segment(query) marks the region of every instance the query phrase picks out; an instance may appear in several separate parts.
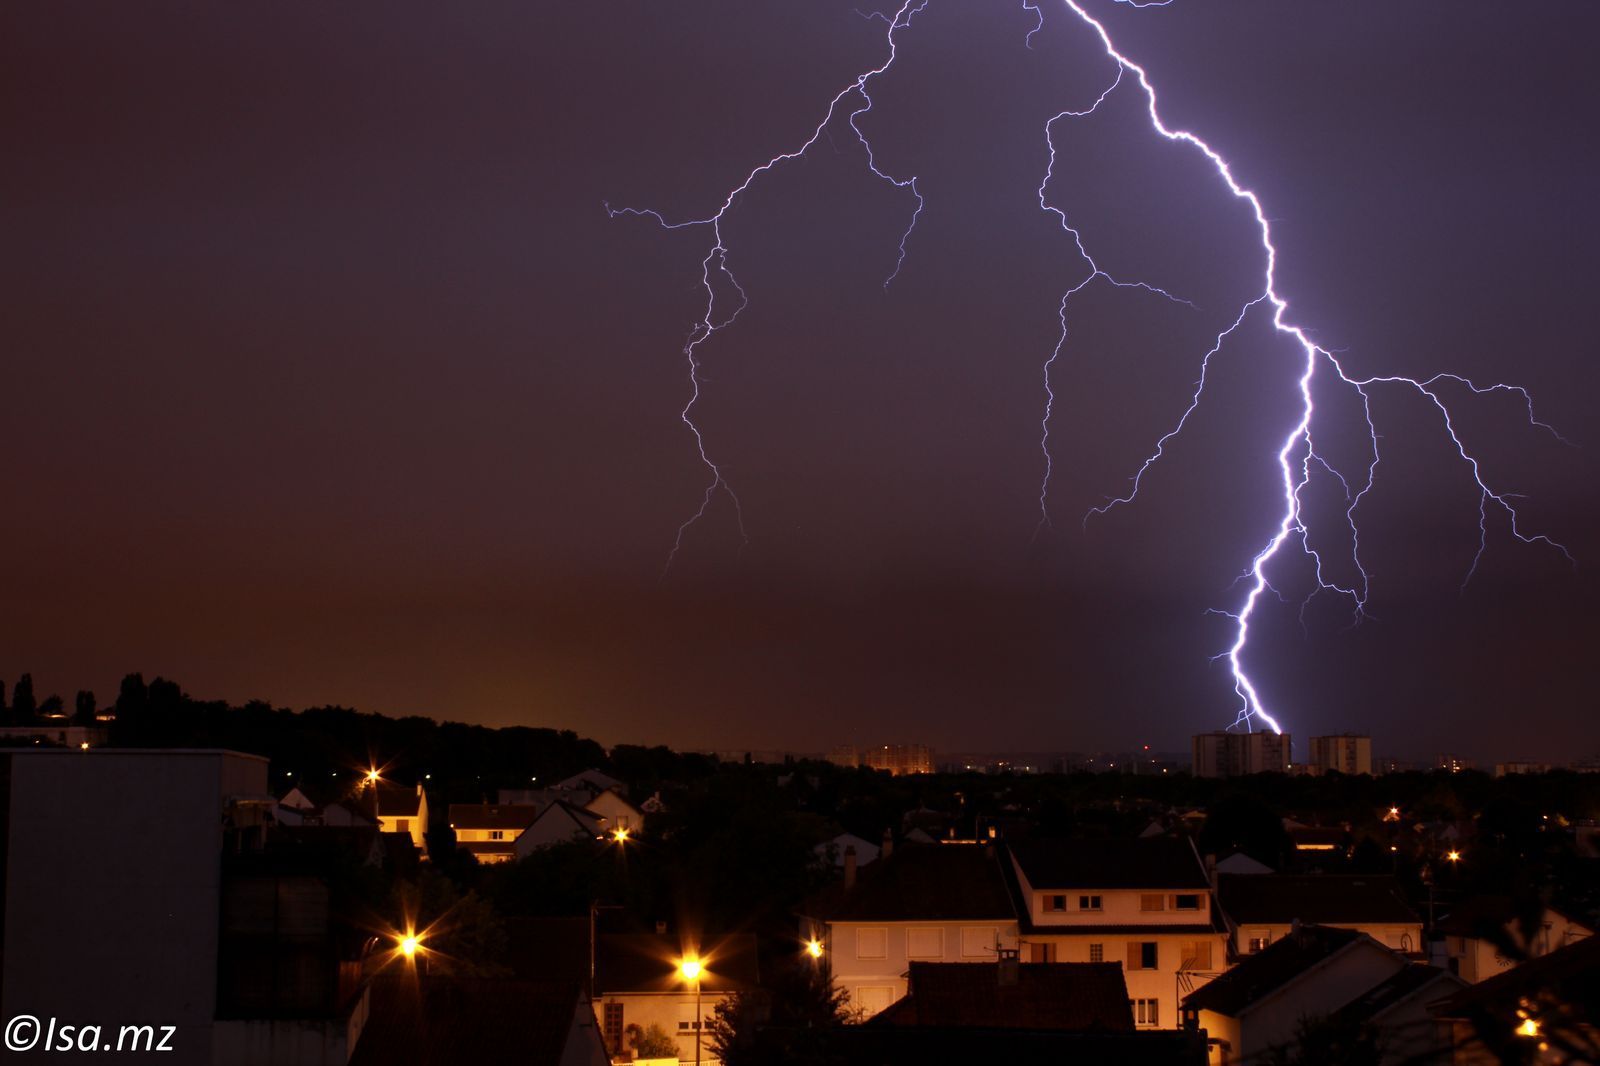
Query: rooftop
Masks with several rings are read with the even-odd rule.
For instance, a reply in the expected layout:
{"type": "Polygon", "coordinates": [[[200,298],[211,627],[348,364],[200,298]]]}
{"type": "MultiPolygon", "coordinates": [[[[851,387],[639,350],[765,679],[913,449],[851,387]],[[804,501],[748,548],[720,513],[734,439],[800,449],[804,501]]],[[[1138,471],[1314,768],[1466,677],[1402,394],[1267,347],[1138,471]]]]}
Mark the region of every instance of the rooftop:
{"type": "Polygon", "coordinates": [[[1369,939],[1359,931],[1317,926],[1305,926],[1278,940],[1260,952],[1244,957],[1235,967],[1186,997],[1183,1002],[1184,1008],[1209,1010],[1234,1017],[1328,958],[1361,940],[1369,939]]]}
{"type": "Polygon", "coordinates": [[[1010,849],[1032,889],[1208,889],[1207,871],[1187,838],[1154,837],[1135,839],[1028,840],[1012,842],[1010,849]]]}
{"type": "Polygon", "coordinates": [[[1289,924],[1295,921],[1319,924],[1385,923],[1420,924],[1420,917],[1408,906],[1393,877],[1378,875],[1319,875],[1237,874],[1218,876],[1218,904],[1234,922],[1242,924],[1289,924]]]}
{"type": "Polygon", "coordinates": [[[1001,963],[945,963],[911,962],[908,994],[874,1019],[871,1024],[898,1026],[951,1026],[1111,1032],[1132,1032],[1134,1021],[1121,966],[1115,963],[1068,963],[1016,964],[1015,984],[1000,983],[1001,963]]]}
{"type": "Polygon", "coordinates": [[[996,852],[986,845],[904,845],[860,871],[855,887],[847,892],[840,883],[810,899],[801,909],[807,916],[837,922],[865,921],[1014,920],[1015,915],[996,852]]]}

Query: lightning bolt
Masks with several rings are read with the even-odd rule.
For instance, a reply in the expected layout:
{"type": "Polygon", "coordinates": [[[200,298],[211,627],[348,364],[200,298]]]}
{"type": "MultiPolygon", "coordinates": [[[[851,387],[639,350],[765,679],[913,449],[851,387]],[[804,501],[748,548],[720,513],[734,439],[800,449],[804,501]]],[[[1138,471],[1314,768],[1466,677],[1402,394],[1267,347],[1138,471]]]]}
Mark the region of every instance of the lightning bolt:
{"type": "Polygon", "coordinates": [[[712,459],[693,413],[703,394],[701,346],[732,324],[748,304],[748,296],[728,266],[729,252],[721,226],[738,200],[760,177],[804,156],[821,138],[843,109],[848,106],[845,122],[865,152],[866,167],[878,179],[910,194],[916,203],[899,241],[898,256],[883,284],[886,289],[899,274],[907,255],[907,245],[924,205],[915,176],[899,179],[879,167],[871,142],[859,126],[859,118],[873,109],[868,84],[891,68],[899,52],[897,37],[930,0],[904,0],[892,17],[882,12],[856,12],[866,20],[886,23],[887,57],[881,65],[861,72],[831,99],[821,120],[798,148],[774,156],[755,167],[727,193],[714,213],[705,217],[671,222],[656,209],[604,206],[610,218],[626,216],[648,218],[666,230],[709,228],[712,242],[701,262],[701,282],[705,295],[704,311],[691,328],[682,350],[687,366],[691,393],[679,416],[692,435],[700,461],[710,476],[698,509],[679,526],[662,574],[669,572],[691,527],[703,518],[719,491],[725,493],[733,505],[742,543],[749,544],[742,504],[727,478],[722,465],[712,459]],[[716,284],[720,279],[738,295],[732,310],[721,313],[716,284]],[[851,96],[860,100],[858,104],[843,105],[851,96]]]}
{"type": "MultiPolygon", "coordinates": [[[[1299,366],[1298,401],[1276,452],[1282,508],[1274,530],[1238,578],[1247,589],[1234,609],[1214,611],[1234,621],[1234,641],[1214,659],[1227,661],[1239,703],[1233,726],[1252,730],[1257,723],[1281,733],[1278,719],[1268,711],[1244,663],[1252,624],[1263,596],[1277,593],[1267,569],[1292,544],[1310,561],[1315,583],[1301,609],[1323,591],[1349,600],[1357,624],[1365,617],[1372,581],[1362,561],[1358,510],[1376,483],[1381,457],[1371,398],[1378,387],[1413,391],[1437,410],[1443,429],[1479,491],[1479,546],[1461,586],[1466,588],[1487,549],[1491,513],[1503,514],[1513,535],[1522,543],[1547,545],[1573,561],[1567,548],[1543,534],[1524,532],[1512,493],[1490,487],[1478,458],[1461,437],[1443,391],[1449,386],[1477,396],[1511,392],[1525,402],[1528,424],[1563,440],[1553,427],[1535,417],[1532,397],[1522,386],[1500,383],[1482,385],[1457,374],[1441,373],[1425,379],[1398,376],[1352,377],[1333,352],[1318,346],[1303,327],[1289,320],[1289,304],[1277,288],[1278,251],[1260,198],[1239,182],[1226,158],[1195,132],[1169,127],[1161,117],[1156,90],[1146,69],[1118,49],[1105,25],[1076,0],[1060,1],[1097,38],[1115,70],[1104,90],[1086,108],[1059,111],[1043,128],[1049,159],[1037,193],[1040,209],[1054,216],[1088,272],[1061,296],[1058,312],[1061,332],[1042,368],[1045,402],[1039,430],[1043,460],[1036,536],[1051,525],[1048,496],[1053,465],[1049,428],[1055,405],[1051,374],[1067,347],[1072,299],[1094,284],[1137,290],[1193,308],[1194,304],[1153,283],[1116,277],[1101,268],[1064,209],[1050,202],[1047,193],[1057,165],[1056,123],[1091,116],[1118,90],[1140,92],[1153,132],[1202,154],[1231,195],[1247,204],[1257,227],[1263,263],[1260,285],[1200,359],[1199,375],[1187,406],[1130,478],[1127,490],[1084,514],[1084,523],[1137,500],[1147,472],[1164,457],[1203,401],[1214,360],[1251,315],[1269,315],[1274,331],[1292,342],[1299,366]],[[1362,472],[1354,476],[1334,466],[1315,444],[1319,423],[1312,392],[1320,370],[1332,387],[1348,389],[1359,401],[1371,451],[1362,472]],[[1315,476],[1336,481],[1342,493],[1354,580],[1343,583],[1330,575],[1321,552],[1314,547],[1303,504],[1315,476]]],[[[856,11],[863,19],[884,23],[887,55],[882,64],[860,73],[831,99],[819,123],[799,146],[754,167],[709,216],[671,222],[656,209],[605,206],[611,217],[646,217],[666,230],[707,228],[711,241],[700,264],[705,306],[684,344],[691,394],[680,415],[710,476],[698,510],[680,525],[666,564],[669,571],[688,534],[721,491],[732,501],[742,537],[747,544],[742,507],[720,464],[712,459],[693,413],[703,394],[701,346],[736,320],[750,300],[731,270],[722,223],[742,194],[764,175],[805,155],[841,115],[863,151],[867,168],[876,179],[909,193],[915,203],[884,286],[891,285],[906,261],[908,244],[925,204],[914,177],[898,177],[882,169],[858,120],[874,106],[869,85],[895,64],[901,34],[931,0],[905,0],[893,13],[856,11]]],[[[1042,0],[1021,0],[1021,7],[1037,20],[1023,40],[1029,50],[1046,19],[1042,0]]],[[[1166,7],[1174,0],[1113,0],[1133,8],[1166,7]]]]}
{"type": "MultiPolygon", "coordinates": [[[[1219,612],[1235,621],[1235,637],[1229,648],[1216,658],[1227,660],[1240,704],[1233,726],[1251,729],[1257,721],[1279,734],[1283,729],[1268,711],[1243,662],[1253,617],[1264,594],[1273,590],[1266,570],[1288,543],[1296,543],[1313,564],[1315,583],[1311,596],[1325,590],[1350,599],[1358,622],[1365,613],[1371,579],[1361,561],[1357,509],[1375,482],[1380,459],[1379,435],[1372,417],[1370,389],[1383,384],[1416,390],[1439,411],[1445,431],[1479,489],[1479,547],[1461,587],[1469,583],[1487,547],[1490,509],[1505,512],[1512,534],[1525,544],[1541,543],[1557,549],[1571,562],[1573,557],[1564,546],[1544,535],[1524,533],[1510,493],[1494,490],[1485,479],[1479,460],[1462,440],[1437,386],[1446,382],[1462,385],[1476,395],[1501,391],[1516,392],[1526,403],[1528,422],[1559,437],[1555,430],[1535,417],[1531,395],[1523,387],[1505,384],[1479,385],[1459,375],[1445,373],[1423,380],[1398,375],[1358,379],[1350,376],[1333,353],[1314,344],[1304,328],[1288,320],[1289,305],[1277,289],[1277,253],[1270,224],[1257,194],[1239,183],[1225,157],[1194,132],[1169,127],[1160,116],[1157,94],[1146,70],[1118,49],[1105,26],[1076,0],[1062,0],[1066,7],[1094,33],[1117,70],[1110,85],[1089,108],[1056,117],[1082,117],[1093,112],[1130,77],[1144,97],[1150,125],[1160,137],[1194,148],[1205,157],[1233,196],[1247,204],[1258,228],[1264,260],[1262,286],[1202,359],[1200,376],[1187,408],[1133,475],[1127,493],[1087,512],[1085,520],[1136,500],[1145,473],[1164,456],[1167,445],[1181,433],[1202,400],[1212,360],[1227,340],[1257,308],[1270,309],[1273,330],[1293,341],[1303,362],[1297,386],[1301,403],[1276,455],[1281,474],[1282,510],[1275,532],[1255,554],[1242,578],[1249,588],[1236,610],[1219,612]],[[1352,493],[1349,479],[1317,452],[1312,431],[1317,423],[1312,387],[1319,364],[1359,397],[1372,451],[1361,487],[1352,493]],[[1335,477],[1344,490],[1355,582],[1344,586],[1326,576],[1321,554],[1312,547],[1302,500],[1316,467],[1335,477]]],[[[1049,369],[1061,352],[1060,342],[1045,365],[1047,395],[1043,444],[1048,455],[1048,418],[1055,398],[1048,388],[1049,369]]],[[[1136,7],[1163,6],[1167,3],[1118,0],[1136,7]]],[[[1063,342],[1066,323],[1066,299],[1062,304],[1063,342]]],[[[1044,488],[1048,487],[1049,466],[1047,460],[1044,488]]]]}

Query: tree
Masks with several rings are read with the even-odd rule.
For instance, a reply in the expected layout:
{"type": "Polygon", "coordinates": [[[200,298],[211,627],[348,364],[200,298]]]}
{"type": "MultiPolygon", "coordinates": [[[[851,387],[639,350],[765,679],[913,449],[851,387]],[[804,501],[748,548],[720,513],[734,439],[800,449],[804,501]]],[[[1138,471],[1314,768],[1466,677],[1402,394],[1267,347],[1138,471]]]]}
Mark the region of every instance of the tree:
{"type": "Polygon", "coordinates": [[[657,1023],[651,1023],[647,1029],[642,1029],[637,1024],[629,1025],[626,1029],[627,1038],[636,1058],[678,1058],[680,1050],[674,1037],[657,1023]]]}
{"type": "Polygon", "coordinates": [[[716,1003],[707,1029],[715,1056],[727,1066],[810,1066],[825,1059],[826,1031],[852,1020],[847,993],[834,985],[826,960],[815,961],[803,955],[775,968],[765,989],[738,993],[716,1003]]]}
{"type": "Polygon", "coordinates": [[[130,724],[136,723],[148,703],[148,690],[141,673],[130,673],[123,678],[120,684],[119,694],[114,706],[119,723],[125,719],[130,724]]]}
{"type": "Polygon", "coordinates": [[[62,714],[64,706],[64,702],[60,694],[51,694],[38,705],[38,714],[42,716],[50,716],[62,714]]]}
{"type": "Polygon", "coordinates": [[[1239,851],[1270,866],[1281,867],[1284,856],[1293,849],[1280,815],[1259,798],[1242,791],[1235,791],[1219,797],[1212,805],[1200,834],[1199,843],[1202,852],[1223,857],[1239,851]]]}
{"type": "Polygon", "coordinates": [[[90,690],[80,690],[76,695],[75,699],[74,722],[79,725],[94,725],[97,719],[96,695],[90,690]]]}
{"type": "Polygon", "coordinates": [[[31,674],[25,673],[20,676],[13,690],[12,705],[13,720],[23,724],[31,722],[37,710],[31,674]]]}

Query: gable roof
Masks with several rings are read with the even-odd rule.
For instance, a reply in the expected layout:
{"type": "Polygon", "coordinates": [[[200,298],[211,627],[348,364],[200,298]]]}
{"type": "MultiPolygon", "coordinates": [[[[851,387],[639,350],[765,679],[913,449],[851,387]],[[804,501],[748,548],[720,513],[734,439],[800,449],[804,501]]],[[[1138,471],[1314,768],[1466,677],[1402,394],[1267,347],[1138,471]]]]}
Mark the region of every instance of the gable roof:
{"type": "Polygon", "coordinates": [[[556,801],[538,811],[531,821],[519,827],[523,833],[528,833],[539,825],[564,818],[572,824],[574,833],[581,832],[590,835],[599,835],[606,820],[588,809],[560,801],[556,801]]]}
{"type": "Polygon", "coordinates": [[[1437,985],[1429,999],[1443,999],[1447,995],[1466,987],[1466,982],[1448,971],[1422,963],[1412,963],[1336,1012],[1338,1018],[1359,1021],[1368,1021],[1430,986],[1437,985]]]}
{"type": "MultiPolygon", "coordinates": [[[[603,934],[595,939],[595,981],[597,995],[637,992],[681,992],[693,988],[677,973],[677,965],[687,950],[679,938],[670,934],[641,933],[637,934],[603,934]]],[[[747,990],[759,985],[756,940],[754,933],[738,933],[701,944],[697,953],[704,966],[699,982],[702,993],[716,993],[747,990]]]]}
{"type": "Polygon", "coordinates": [[[1185,1009],[1209,1010],[1226,1015],[1235,1016],[1324,961],[1362,941],[1373,942],[1360,931],[1307,925],[1276,941],[1260,952],[1246,956],[1233,968],[1189,995],[1182,1001],[1185,1009]]]}
{"type": "Polygon", "coordinates": [[[937,963],[912,961],[909,968],[908,994],[868,1024],[907,1026],[963,1026],[1109,1032],[1133,1032],[1134,1021],[1121,966],[1115,963],[1068,963],[1016,964],[1016,983],[1003,986],[999,980],[1001,963],[937,963]]]}
{"type": "Polygon", "coordinates": [[[1033,890],[1094,888],[1155,889],[1209,889],[1206,871],[1188,838],[1163,838],[1067,839],[1015,841],[1009,848],[1033,890]]]}
{"type": "Polygon", "coordinates": [[[1289,924],[1295,921],[1318,924],[1350,924],[1371,923],[1420,924],[1421,920],[1405,901],[1394,878],[1388,876],[1346,875],[1231,874],[1218,876],[1218,902],[1223,911],[1237,924],[1289,924]]]}
{"type": "Polygon", "coordinates": [[[848,891],[838,884],[810,899],[801,909],[806,916],[835,922],[962,920],[1015,921],[1015,914],[997,856],[991,847],[970,844],[956,845],[904,845],[860,871],[855,887],[848,891]]]}
{"type": "Polygon", "coordinates": [[[1444,1017],[1460,1017],[1483,1011],[1507,1010],[1517,1006],[1524,997],[1543,1002],[1560,1002],[1592,1009],[1600,1006],[1600,937],[1591,936],[1539,957],[1521,963],[1502,973],[1464,989],[1439,1006],[1434,1013],[1444,1017]]]}
{"type": "Polygon", "coordinates": [[[349,1060],[351,1066],[386,1066],[400,1062],[424,1066],[454,1066],[465,1063],[521,1063],[554,1066],[561,1062],[578,1008],[578,990],[576,984],[517,980],[452,978],[385,973],[372,980],[367,1022],[349,1060]]]}
{"type": "Polygon", "coordinates": [[[557,783],[554,787],[561,790],[585,790],[597,793],[622,788],[625,783],[596,769],[588,769],[557,783]]]}
{"type": "Polygon", "coordinates": [[[377,811],[380,817],[415,817],[419,815],[423,798],[420,785],[409,788],[379,783],[376,787],[377,811]]]}
{"type": "Polygon", "coordinates": [[[540,808],[526,805],[450,804],[448,811],[448,821],[452,829],[485,830],[513,830],[520,832],[533,823],[540,814],[540,808]]]}

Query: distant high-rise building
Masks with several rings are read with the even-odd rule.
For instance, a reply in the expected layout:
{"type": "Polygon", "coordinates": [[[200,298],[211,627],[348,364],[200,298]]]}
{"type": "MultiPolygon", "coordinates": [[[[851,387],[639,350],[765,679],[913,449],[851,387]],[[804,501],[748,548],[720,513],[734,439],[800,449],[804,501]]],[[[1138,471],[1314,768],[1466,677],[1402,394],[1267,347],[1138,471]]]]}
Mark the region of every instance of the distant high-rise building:
{"type": "Polygon", "coordinates": [[[1475,761],[1450,753],[1442,753],[1435,758],[1434,769],[1447,771],[1453,773],[1474,769],[1476,765],[1475,761]]]}
{"type": "Polygon", "coordinates": [[[886,745],[859,748],[852,745],[837,746],[829,751],[828,760],[836,765],[848,767],[865,767],[877,770],[886,770],[895,776],[933,773],[935,769],[933,749],[925,745],[912,744],[908,745],[886,745]]]}
{"type": "Polygon", "coordinates": [[[1315,775],[1333,771],[1349,775],[1373,774],[1372,744],[1370,736],[1353,734],[1352,733],[1310,738],[1309,763],[1315,775]]]}
{"type": "Polygon", "coordinates": [[[1192,765],[1195,776],[1213,778],[1238,776],[1263,772],[1288,772],[1292,745],[1290,733],[1279,734],[1265,731],[1244,733],[1223,731],[1196,734],[1192,739],[1192,765]]]}

